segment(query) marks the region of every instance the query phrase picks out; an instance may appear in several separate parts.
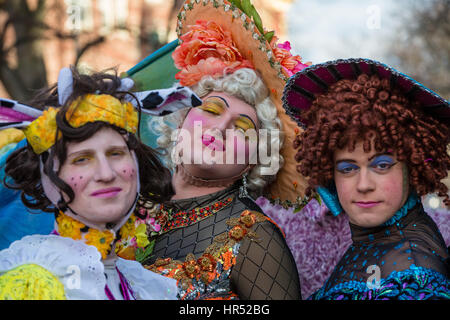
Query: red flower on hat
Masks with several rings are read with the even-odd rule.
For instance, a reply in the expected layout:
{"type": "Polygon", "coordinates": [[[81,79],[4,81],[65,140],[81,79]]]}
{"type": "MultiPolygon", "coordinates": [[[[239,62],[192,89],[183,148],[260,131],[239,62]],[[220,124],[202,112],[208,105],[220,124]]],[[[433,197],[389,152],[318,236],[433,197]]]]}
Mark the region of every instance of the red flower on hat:
{"type": "Polygon", "coordinates": [[[174,77],[179,80],[181,85],[189,86],[198,82],[204,75],[219,76],[233,72],[241,68],[253,68],[251,62],[244,59],[236,47],[231,37],[231,33],[222,29],[218,24],[213,21],[208,21],[198,20],[195,25],[189,26],[189,31],[180,37],[181,44],[175,50],[172,55],[176,67],[181,70],[174,77]]]}

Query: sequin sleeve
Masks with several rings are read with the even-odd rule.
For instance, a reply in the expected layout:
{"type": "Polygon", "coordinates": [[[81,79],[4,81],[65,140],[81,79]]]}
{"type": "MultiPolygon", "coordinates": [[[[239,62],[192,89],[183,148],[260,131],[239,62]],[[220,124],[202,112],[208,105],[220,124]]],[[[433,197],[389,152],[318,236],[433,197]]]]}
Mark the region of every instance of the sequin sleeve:
{"type": "Polygon", "coordinates": [[[381,279],[380,283],[374,283],[373,287],[369,288],[367,283],[355,281],[342,283],[328,290],[322,288],[311,296],[308,300],[446,300],[450,299],[450,283],[447,277],[433,270],[413,265],[408,269],[398,272],[393,272],[390,276],[385,279],[381,279]]]}
{"type": "Polygon", "coordinates": [[[231,286],[233,291],[237,293],[240,299],[255,300],[264,300],[268,299],[279,300],[301,299],[301,293],[298,273],[294,259],[290,250],[287,245],[281,230],[272,222],[267,217],[267,221],[261,223],[255,226],[254,231],[256,235],[255,239],[247,238],[242,241],[237,257],[236,262],[231,274],[231,286]]]}

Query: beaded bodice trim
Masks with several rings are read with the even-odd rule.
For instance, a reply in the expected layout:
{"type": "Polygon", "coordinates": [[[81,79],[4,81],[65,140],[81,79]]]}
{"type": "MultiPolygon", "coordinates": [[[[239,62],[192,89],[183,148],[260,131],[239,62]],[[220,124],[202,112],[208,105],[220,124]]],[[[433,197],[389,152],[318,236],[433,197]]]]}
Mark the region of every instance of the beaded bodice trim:
{"type": "Polygon", "coordinates": [[[323,287],[317,292],[312,295],[308,300],[414,300],[437,299],[450,299],[450,283],[447,277],[433,270],[412,265],[408,269],[401,271],[395,271],[388,277],[377,282],[375,281],[371,282],[351,281],[342,283],[328,290],[323,287]]]}
{"type": "Polygon", "coordinates": [[[263,222],[269,219],[264,215],[256,211],[244,210],[241,214],[239,218],[231,218],[226,223],[232,228],[227,232],[223,233],[215,237],[212,244],[208,246],[204,252],[197,260],[193,254],[188,254],[184,262],[167,258],[158,258],[154,264],[146,267],[147,269],[178,280],[181,299],[204,299],[221,297],[225,299],[232,299],[236,297],[229,286],[229,279],[232,267],[235,265],[240,241],[246,238],[252,241],[258,241],[258,237],[256,233],[252,231],[252,227],[257,223],[263,222]]]}
{"type": "Polygon", "coordinates": [[[180,211],[173,213],[172,209],[166,209],[162,204],[161,209],[161,215],[169,217],[169,219],[162,229],[163,233],[167,232],[176,228],[185,227],[198,222],[214,214],[218,211],[226,207],[233,201],[233,197],[229,197],[225,199],[217,201],[206,206],[198,208],[194,208],[188,211],[180,211]]]}
{"type": "Polygon", "coordinates": [[[436,225],[430,217],[425,213],[421,204],[417,204],[414,208],[392,225],[369,228],[363,228],[350,224],[353,243],[344,254],[336,266],[332,274],[323,287],[310,298],[312,299],[427,299],[431,297],[444,298],[449,296],[448,263],[449,255],[444,241],[436,225]],[[372,281],[378,282],[378,286],[372,287],[372,281]]]}
{"type": "Polygon", "coordinates": [[[149,216],[154,218],[161,228],[158,234],[158,236],[174,229],[181,228],[191,225],[207,218],[230,205],[233,202],[237,187],[238,186],[234,185],[230,187],[212,194],[188,199],[173,200],[158,206],[158,211],[154,210],[155,205],[153,202],[146,200],[142,197],[138,199],[137,212],[143,217],[149,216]]]}

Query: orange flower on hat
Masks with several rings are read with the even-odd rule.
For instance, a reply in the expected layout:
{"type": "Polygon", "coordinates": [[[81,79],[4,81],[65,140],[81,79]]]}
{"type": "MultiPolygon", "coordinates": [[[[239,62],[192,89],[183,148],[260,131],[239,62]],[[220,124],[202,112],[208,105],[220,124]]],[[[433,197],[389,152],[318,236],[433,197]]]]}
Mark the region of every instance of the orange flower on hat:
{"type": "Polygon", "coordinates": [[[312,63],[305,63],[307,64],[302,63],[302,59],[299,55],[293,56],[290,51],[291,51],[291,46],[289,41],[279,44],[276,43],[278,39],[275,35],[272,39],[270,44],[276,60],[281,64],[283,72],[286,76],[290,77],[299,71],[300,71],[312,63]]]}
{"type": "Polygon", "coordinates": [[[175,78],[179,80],[181,85],[189,86],[198,82],[203,75],[220,76],[233,72],[241,68],[253,68],[252,62],[244,59],[231,38],[231,33],[222,29],[218,24],[213,21],[208,21],[198,20],[195,25],[189,26],[189,31],[180,37],[181,44],[175,50],[172,56],[176,67],[182,70],[176,74],[175,78]]]}

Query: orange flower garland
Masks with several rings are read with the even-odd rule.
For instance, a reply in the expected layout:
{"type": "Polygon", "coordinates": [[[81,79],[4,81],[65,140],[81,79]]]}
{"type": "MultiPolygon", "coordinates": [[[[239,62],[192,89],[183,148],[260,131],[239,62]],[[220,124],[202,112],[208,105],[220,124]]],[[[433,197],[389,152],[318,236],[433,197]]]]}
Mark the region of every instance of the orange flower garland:
{"type": "Polygon", "coordinates": [[[86,226],[80,222],[67,216],[62,213],[61,213],[57,216],[56,220],[58,227],[58,231],[61,236],[71,238],[75,240],[79,240],[82,238],[81,229],[86,226]]]}
{"type": "Polygon", "coordinates": [[[84,224],[68,216],[61,212],[59,212],[56,220],[58,227],[58,232],[60,236],[67,237],[71,238],[75,240],[85,240],[86,244],[95,246],[98,249],[102,256],[102,259],[105,259],[110,252],[112,243],[115,238],[114,234],[110,231],[101,231],[91,228],[87,232],[83,234],[81,231],[87,227],[84,224]]]}

